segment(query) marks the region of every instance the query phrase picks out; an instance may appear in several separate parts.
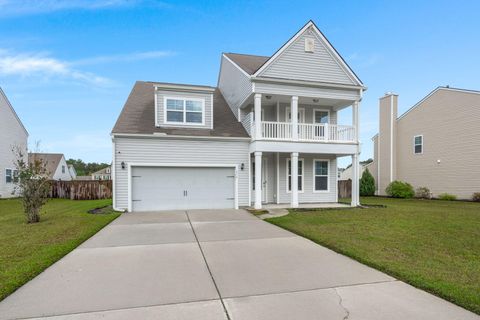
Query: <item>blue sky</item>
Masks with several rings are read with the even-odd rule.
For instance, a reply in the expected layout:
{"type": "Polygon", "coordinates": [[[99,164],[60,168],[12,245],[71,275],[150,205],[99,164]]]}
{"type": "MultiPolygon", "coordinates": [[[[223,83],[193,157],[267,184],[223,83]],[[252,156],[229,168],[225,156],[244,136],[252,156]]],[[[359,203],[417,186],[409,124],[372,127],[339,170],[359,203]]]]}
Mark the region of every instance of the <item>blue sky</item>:
{"type": "MultiPolygon", "coordinates": [[[[30,134],[30,146],[39,140],[42,152],[63,152],[67,158],[80,158],[86,161],[111,161],[110,132],[135,80],[147,80],[216,85],[221,52],[232,52],[271,55],[310,19],[314,21],[368,87],[361,106],[361,139],[363,143],[362,160],[372,156],[371,138],[378,129],[378,98],[388,91],[399,93],[399,113],[403,112],[440,85],[480,90],[480,18],[480,1],[328,1],[294,1],[152,1],[130,0],[68,1],[50,0],[36,1],[0,0],[0,83],[30,134]]],[[[343,112],[342,119],[348,122],[348,114],[343,112]]]]}

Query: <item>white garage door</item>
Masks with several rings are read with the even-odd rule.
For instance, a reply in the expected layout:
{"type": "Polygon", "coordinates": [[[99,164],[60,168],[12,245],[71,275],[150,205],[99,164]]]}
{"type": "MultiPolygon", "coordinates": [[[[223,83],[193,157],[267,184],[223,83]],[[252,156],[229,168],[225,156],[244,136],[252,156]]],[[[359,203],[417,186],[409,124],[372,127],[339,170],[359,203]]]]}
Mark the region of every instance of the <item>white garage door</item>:
{"type": "Polygon", "coordinates": [[[172,210],[181,209],[212,209],[235,208],[235,172],[234,168],[202,167],[132,167],[132,211],[172,210]]]}

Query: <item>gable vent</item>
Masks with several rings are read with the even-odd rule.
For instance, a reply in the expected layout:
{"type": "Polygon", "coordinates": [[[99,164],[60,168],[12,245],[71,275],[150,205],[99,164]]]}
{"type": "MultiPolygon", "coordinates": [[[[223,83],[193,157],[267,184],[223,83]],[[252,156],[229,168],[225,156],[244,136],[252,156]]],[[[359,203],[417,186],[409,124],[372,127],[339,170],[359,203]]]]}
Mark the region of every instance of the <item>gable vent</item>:
{"type": "Polygon", "coordinates": [[[315,43],[313,38],[310,38],[306,37],[305,40],[305,52],[308,52],[313,53],[314,51],[314,49],[315,43]]]}

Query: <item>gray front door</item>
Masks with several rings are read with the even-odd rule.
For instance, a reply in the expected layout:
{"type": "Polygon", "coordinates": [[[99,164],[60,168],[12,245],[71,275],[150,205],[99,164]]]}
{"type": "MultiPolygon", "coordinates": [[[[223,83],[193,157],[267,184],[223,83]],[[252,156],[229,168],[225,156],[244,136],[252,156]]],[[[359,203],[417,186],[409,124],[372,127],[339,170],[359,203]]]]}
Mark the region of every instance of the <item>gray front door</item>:
{"type": "Polygon", "coordinates": [[[172,210],[195,209],[213,209],[234,208],[235,204],[235,171],[233,168],[189,167],[132,167],[132,211],[172,210]]]}

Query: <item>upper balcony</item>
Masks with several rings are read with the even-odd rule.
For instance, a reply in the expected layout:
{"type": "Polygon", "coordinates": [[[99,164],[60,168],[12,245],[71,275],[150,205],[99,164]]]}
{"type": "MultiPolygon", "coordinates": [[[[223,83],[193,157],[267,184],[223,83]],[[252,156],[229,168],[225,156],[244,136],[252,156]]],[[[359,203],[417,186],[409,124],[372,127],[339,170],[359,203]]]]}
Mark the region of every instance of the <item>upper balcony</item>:
{"type": "Polygon", "coordinates": [[[253,103],[243,110],[242,123],[249,133],[253,141],[259,141],[270,142],[274,141],[283,142],[299,142],[333,144],[358,144],[357,132],[358,118],[356,114],[358,110],[357,101],[348,101],[329,99],[323,99],[292,96],[268,95],[256,94],[253,103]],[[338,111],[350,105],[352,109],[352,125],[338,124],[338,111]]]}
{"type": "Polygon", "coordinates": [[[353,143],[356,141],[355,132],[355,126],[340,125],[325,123],[298,123],[297,127],[298,134],[294,135],[293,124],[289,122],[261,121],[261,132],[257,135],[255,132],[255,124],[252,125],[251,135],[257,140],[291,141],[312,142],[339,143],[353,143]]]}

